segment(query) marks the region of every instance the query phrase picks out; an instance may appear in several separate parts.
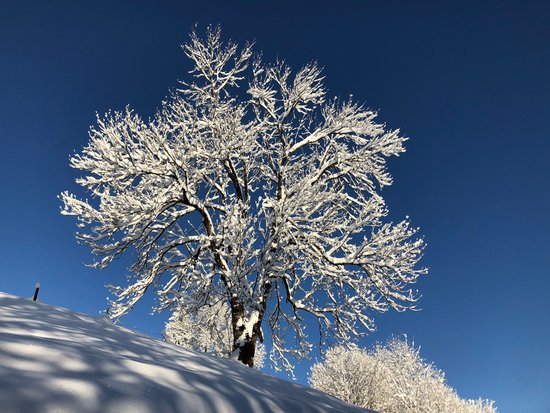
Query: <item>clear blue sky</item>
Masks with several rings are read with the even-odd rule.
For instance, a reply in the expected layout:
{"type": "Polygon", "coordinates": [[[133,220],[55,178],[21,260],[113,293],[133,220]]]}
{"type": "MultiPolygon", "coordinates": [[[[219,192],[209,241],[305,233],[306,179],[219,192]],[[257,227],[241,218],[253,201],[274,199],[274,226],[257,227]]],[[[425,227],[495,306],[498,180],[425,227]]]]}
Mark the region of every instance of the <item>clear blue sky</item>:
{"type": "MultiPolygon", "coordinates": [[[[330,94],[353,97],[380,111],[381,119],[410,137],[407,154],[389,163],[396,184],[383,192],[395,219],[410,215],[414,224],[420,226],[428,244],[423,262],[431,271],[420,283],[422,312],[378,316],[379,330],[362,343],[366,344],[403,332],[422,346],[422,354],[446,372],[448,380],[461,396],[493,398],[502,413],[550,413],[550,1],[282,1],[270,2],[212,2],[198,6],[199,2],[90,2],[0,2],[0,165],[1,181],[0,292],[31,296],[35,281],[42,282],[41,301],[97,315],[106,305],[105,282],[120,281],[125,272],[123,260],[106,272],[83,267],[92,258],[87,249],[75,243],[75,220],[60,216],[58,194],[66,189],[76,192],[75,172],[68,167],[68,156],[86,145],[88,127],[94,123],[96,113],[129,105],[147,117],[190,66],[179,47],[194,25],[221,24],[225,35],[239,41],[255,40],[267,61],[282,57],[295,68],[315,59],[323,66],[330,94]]],[[[165,317],[149,317],[146,302],[124,323],[158,336],[165,317]]],[[[300,382],[305,383],[308,364],[297,370],[300,382]]]]}

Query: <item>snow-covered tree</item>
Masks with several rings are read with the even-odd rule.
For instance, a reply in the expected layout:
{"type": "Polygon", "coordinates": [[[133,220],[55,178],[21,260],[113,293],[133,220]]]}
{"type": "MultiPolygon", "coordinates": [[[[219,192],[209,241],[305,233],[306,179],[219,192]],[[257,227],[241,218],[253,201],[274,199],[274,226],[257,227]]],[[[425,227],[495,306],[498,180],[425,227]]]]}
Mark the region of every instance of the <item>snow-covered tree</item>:
{"type": "MultiPolygon", "coordinates": [[[[226,358],[231,356],[233,349],[233,339],[230,306],[224,301],[219,301],[211,305],[207,305],[199,308],[193,307],[188,310],[186,307],[186,300],[182,300],[180,305],[175,306],[172,315],[166,325],[164,335],[167,341],[180,346],[226,358]],[[194,312],[190,314],[189,310],[194,312]]],[[[254,367],[259,368],[264,367],[265,349],[262,343],[258,343],[254,359],[254,367]]]]}
{"type": "Polygon", "coordinates": [[[420,357],[419,349],[405,339],[393,339],[383,345],[378,345],[372,350],[368,351],[354,347],[347,349],[341,346],[330,349],[326,352],[324,361],[316,364],[312,368],[310,376],[310,384],[314,387],[347,402],[382,413],[496,413],[492,400],[462,400],[454,390],[446,384],[444,373],[420,357]]]}
{"type": "Polygon", "coordinates": [[[213,305],[208,305],[198,308],[191,308],[196,313],[189,313],[185,307],[185,302],[178,306],[175,306],[172,315],[166,325],[164,335],[167,340],[177,345],[212,354],[223,357],[228,357],[232,350],[232,334],[230,320],[230,308],[224,301],[220,301],[213,305]]]}
{"type": "Polygon", "coordinates": [[[193,63],[190,79],[168,98],[152,119],[145,120],[130,109],[105,114],[89,132],[90,140],[82,152],[71,157],[70,166],[85,172],[76,182],[88,191],[92,199],[83,199],[64,191],[62,214],[77,216],[81,230],[76,237],[101,257],[94,265],[103,269],[128,249],[136,254],[126,285],[112,288],[111,317],[120,317],[128,311],[151,289],[155,289],[159,299],[157,310],[168,308],[182,297],[191,299],[186,308],[207,306],[215,296],[230,305],[234,356],[251,367],[257,342],[264,339],[262,326],[267,327],[272,346],[271,359],[277,366],[292,369],[292,358],[306,355],[310,349],[303,315],[317,319],[323,342],[328,333],[345,342],[374,328],[373,314],[392,308],[401,311],[414,306],[418,296],[410,287],[425,270],[416,266],[425,245],[407,219],[396,223],[386,222],[388,211],[379,191],[393,182],[386,168],[386,158],[404,153],[405,137],[375,121],[376,113],[350,100],[327,99],[320,68],[312,63],[293,74],[289,67],[280,62],[270,65],[253,56],[252,47],[222,42],[219,29],[209,29],[204,40],[193,34],[183,50],[193,63]]]}

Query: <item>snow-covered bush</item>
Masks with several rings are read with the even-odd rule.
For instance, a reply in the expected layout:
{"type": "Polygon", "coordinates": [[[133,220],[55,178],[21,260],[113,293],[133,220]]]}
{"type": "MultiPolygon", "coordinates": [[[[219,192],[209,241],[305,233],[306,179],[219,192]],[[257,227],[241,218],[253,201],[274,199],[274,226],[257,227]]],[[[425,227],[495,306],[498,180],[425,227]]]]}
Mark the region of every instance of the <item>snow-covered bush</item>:
{"type": "MultiPolygon", "coordinates": [[[[219,301],[211,305],[202,306],[195,310],[194,314],[189,313],[189,310],[183,305],[176,306],[169,320],[166,324],[164,335],[167,341],[180,346],[226,358],[230,357],[233,347],[231,319],[230,307],[223,301],[219,301]]],[[[264,367],[265,353],[265,348],[262,343],[258,343],[254,360],[254,367],[259,368],[264,367]]]]}
{"type": "Polygon", "coordinates": [[[347,402],[382,413],[496,413],[494,402],[489,400],[462,400],[454,390],[446,384],[444,373],[420,357],[419,350],[405,339],[394,338],[383,345],[378,345],[372,350],[353,348],[336,347],[327,351],[323,362],[315,364],[311,369],[310,384],[314,387],[347,402]]]}

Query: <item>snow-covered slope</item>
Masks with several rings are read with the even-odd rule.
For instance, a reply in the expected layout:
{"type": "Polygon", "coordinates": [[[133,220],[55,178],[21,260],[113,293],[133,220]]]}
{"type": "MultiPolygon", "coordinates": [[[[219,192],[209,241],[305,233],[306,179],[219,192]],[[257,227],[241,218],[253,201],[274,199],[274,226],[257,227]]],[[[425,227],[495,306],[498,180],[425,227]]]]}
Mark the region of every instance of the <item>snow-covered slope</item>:
{"type": "Polygon", "coordinates": [[[68,310],[0,292],[0,412],[5,413],[72,412],[131,413],[154,412],[226,413],[273,412],[289,413],[298,412],[365,412],[365,410],[346,404],[315,390],[269,376],[229,360],[219,359],[190,351],[112,324],[109,320],[76,313],[68,310]]]}

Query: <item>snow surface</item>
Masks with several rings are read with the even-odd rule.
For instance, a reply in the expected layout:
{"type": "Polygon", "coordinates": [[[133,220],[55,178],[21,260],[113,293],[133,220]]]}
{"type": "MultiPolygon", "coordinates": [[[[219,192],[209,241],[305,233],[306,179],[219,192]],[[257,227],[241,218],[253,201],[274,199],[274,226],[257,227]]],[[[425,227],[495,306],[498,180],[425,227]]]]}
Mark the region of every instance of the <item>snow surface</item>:
{"type": "Polygon", "coordinates": [[[79,412],[123,413],[202,412],[244,413],[255,412],[366,412],[366,410],[347,404],[318,391],[269,376],[234,362],[194,352],[112,324],[108,319],[80,314],[72,311],[0,292],[0,409],[1,413],[79,412]]]}

